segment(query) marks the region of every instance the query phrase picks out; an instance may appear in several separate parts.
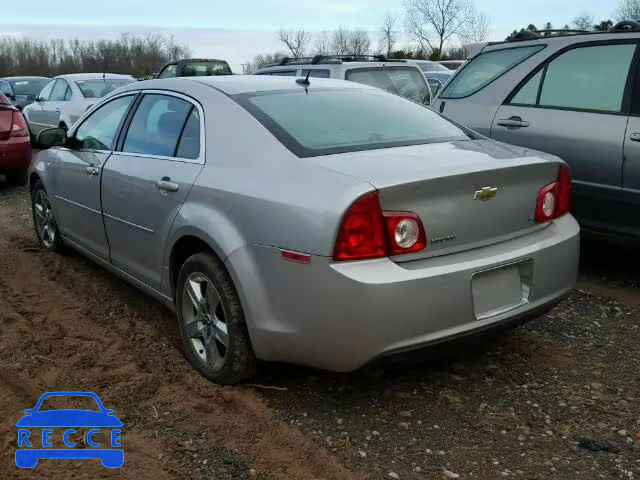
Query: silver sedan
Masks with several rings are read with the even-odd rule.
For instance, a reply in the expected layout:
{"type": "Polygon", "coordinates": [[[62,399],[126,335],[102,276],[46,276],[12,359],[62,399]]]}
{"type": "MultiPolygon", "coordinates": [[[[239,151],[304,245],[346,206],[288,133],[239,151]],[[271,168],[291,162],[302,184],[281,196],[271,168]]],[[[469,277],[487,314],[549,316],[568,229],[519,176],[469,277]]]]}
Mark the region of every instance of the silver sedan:
{"type": "Polygon", "coordinates": [[[177,313],[185,356],[197,370],[213,381],[227,385],[248,379],[257,359],[297,363],[338,371],[352,371],[375,359],[534,318],[553,307],[574,288],[579,252],[579,227],[569,212],[570,182],[568,167],[556,157],[492,141],[454,124],[421,105],[365,85],[334,80],[228,76],[153,80],[124,86],[85,114],[67,134],[61,129],[45,130],[37,139],[43,150],[35,160],[30,179],[36,233],[44,249],[74,248],[166,304],[177,313]]]}

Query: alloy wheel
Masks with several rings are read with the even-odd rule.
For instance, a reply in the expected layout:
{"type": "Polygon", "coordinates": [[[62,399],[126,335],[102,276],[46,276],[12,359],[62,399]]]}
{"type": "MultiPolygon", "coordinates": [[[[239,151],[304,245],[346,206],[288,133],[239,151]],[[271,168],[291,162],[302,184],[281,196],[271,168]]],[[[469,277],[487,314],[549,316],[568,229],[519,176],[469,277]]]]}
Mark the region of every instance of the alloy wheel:
{"type": "Polygon", "coordinates": [[[44,190],[40,189],[36,193],[34,200],[34,211],[36,230],[43,245],[47,248],[51,248],[55,246],[56,236],[56,225],[54,215],[46,193],[44,190]]]}

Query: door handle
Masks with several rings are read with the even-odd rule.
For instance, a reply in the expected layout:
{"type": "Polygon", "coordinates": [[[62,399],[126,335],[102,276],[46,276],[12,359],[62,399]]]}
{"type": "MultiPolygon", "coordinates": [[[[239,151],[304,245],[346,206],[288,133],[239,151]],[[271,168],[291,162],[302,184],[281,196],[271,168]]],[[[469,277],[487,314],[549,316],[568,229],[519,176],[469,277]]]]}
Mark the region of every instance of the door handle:
{"type": "Polygon", "coordinates": [[[89,165],[91,166],[87,166],[85,170],[88,175],[93,176],[98,175],[99,173],[99,169],[94,166],[94,164],[89,165]]]}
{"type": "Polygon", "coordinates": [[[525,128],[529,126],[529,122],[523,121],[521,117],[514,116],[507,119],[501,119],[496,122],[500,126],[515,128],[525,128]]]}
{"type": "Polygon", "coordinates": [[[179,190],[179,186],[177,183],[170,181],[172,180],[168,177],[163,177],[162,179],[157,182],[156,183],[156,187],[161,190],[169,192],[175,192],[179,190]]]}
{"type": "Polygon", "coordinates": [[[631,139],[629,140],[636,142],[640,142],[640,132],[635,132],[631,134],[629,138],[631,139]]]}

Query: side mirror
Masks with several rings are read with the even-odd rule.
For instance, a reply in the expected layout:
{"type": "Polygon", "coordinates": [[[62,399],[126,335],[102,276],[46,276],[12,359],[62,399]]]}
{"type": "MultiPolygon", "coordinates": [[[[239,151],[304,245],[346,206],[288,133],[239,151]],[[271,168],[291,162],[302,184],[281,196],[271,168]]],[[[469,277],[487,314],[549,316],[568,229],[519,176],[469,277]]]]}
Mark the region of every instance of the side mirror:
{"type": "Polygon", "coordinates": [[[36,146],[43,149],[60,146],[65,146],[67,138],[67,133],[65,129],[61,128],[49,128],[41,131],[38,135],[36,141],[36,146]]]}
{"type": "Polygon", "coordinates": [[[104,413],[108,414],[106,415],[111,415],[115,413],[115,410],[113,409],[105,409],[104,413]]]}
{"type": "Polygon", "coordinates": [[[34,101],[38,103],[40,103],[44,101],[44,98],[40,97],[41,96],[36,96],[35,100],[34,101]]]}
{"type": "Polygon", "coordinates": [[[31,414],[33,413],[33,409],[26,409],[24,410],[25,414],[31,414]]]}
{"type": "Polygon", "coordinates": [[[10,100],[15,101],[16,98],[15,95],[11,94],[12,93],[7,93],[3,92],[6,97],[10,100]]]}

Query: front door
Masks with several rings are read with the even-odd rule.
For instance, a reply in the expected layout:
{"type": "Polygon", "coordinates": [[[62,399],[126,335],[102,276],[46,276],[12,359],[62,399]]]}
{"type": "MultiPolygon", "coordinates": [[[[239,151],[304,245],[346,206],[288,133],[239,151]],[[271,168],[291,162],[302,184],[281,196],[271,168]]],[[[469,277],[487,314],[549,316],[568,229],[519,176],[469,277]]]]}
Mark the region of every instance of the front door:
{"type": "Polygon", "coordinates": [[[604,45],[580,45],[562,53],[533,73],[529,80],[516,90],[498,110],[492,124],[491,135],[495,139],[557,155],[570,165],[574,182],[573,211],[584,227],[600,230],[619,230],[627,221],[621,214],[623,146],[629,115],[630,102],[631,68],[636,50],[636,43],[618,43],[604,45]]]}
{"type": "Polygon", "coordinates": [[[25,111],[31,132],[36,135],[46,127],[46,117],[44,113],[44,106],[51,96],[51,94],[56,83],[56,80],[51,80],[43,89],[39,94],[36,101],[27,107],[25,111]]]}
{"type": "Polygon", "coordinates": [[[66,80],[57,79],[49,99],[43,102],[42,107],[42,122],[46,125],[44,128],[56,127],[60,126],[61,110],[68,101],[67,95],[70,95],[70,88],[66,80]]]}
{"type": "Polygon", "coordinates": [[[103,169],[102,190],[102,203],[104,222],[113,264],[154,289],[159,290],[161,285],[164,253],[167,238],[174,220],[202,167],[205,156],[201,152],[201,113],[197,107],[184,97],[155,94],[146,94],[142,99],[132,119],[120,150],[110,157],[103,169]]]}
{"type": "Polygon", "coordinates": [[[112,150],[115,144],[117,133],[135,96],[128,95],[115,99],[99,108],[81,124],[68,141],[69,147],[59,149],[53,176],[51,180],[59,226],[63,235],[83,248],[105,260],[109,260],[109,251],[104,228],[101,207],[101,178],[104,164],[112,154],[112,150]]]}

